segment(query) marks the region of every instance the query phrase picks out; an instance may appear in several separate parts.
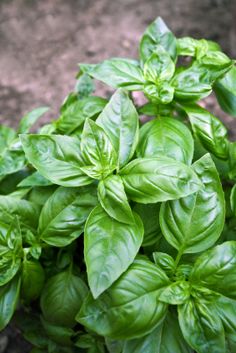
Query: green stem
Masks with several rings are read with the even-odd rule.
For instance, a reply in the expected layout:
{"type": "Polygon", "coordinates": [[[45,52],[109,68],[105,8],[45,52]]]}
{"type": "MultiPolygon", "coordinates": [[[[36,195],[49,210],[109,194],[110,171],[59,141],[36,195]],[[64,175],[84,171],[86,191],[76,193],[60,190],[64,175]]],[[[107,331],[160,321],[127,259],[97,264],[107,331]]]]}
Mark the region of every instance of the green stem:
{"type": "Polygon", "coordinates": [[[175,260],[175,271],[177,269],[178,265],[183,254],[184,250],[182,247],[181,249],[179,249],[178,253],[175,260]]]}

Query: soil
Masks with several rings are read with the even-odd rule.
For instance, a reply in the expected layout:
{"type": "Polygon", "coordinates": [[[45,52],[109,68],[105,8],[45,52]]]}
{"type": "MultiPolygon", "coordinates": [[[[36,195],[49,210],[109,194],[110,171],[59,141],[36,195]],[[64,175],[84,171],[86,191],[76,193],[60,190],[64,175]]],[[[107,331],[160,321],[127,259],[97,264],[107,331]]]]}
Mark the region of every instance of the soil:
{"type": "MultiPolygon", "coordinates": [[[[135,58],[137,54],[137,43],[142,33],[148,24],[158,16],[162,17],[177,36],[184,36],[189,35],[198,38],[205,37],[219,42],[223,49],[229,54],[236,55],[236,48],[235,44],[236,31],[234,18],[236,8],[234,0],[95,0],[47,0],[0,0],[0,46],[1,50],[0,61],[0,123],[5,123],[11,126],[16,126],[20,118],[27,112],[38,106],[46,105],[51,107],[50,113],[45,116],[44,122],[57,117],[59,107],[64,98],[74,87],[78,62],[84,62],[95,63],[106,58],[120,56],[135,58]]],[[[28,353],[28,348],[19,342],[19,334],[16,330],[7,329],[0,338],[0,353],[28,353]]],[[[222,117],[232,132],[236,130],[235,120],[220,112],[216,107],[214,97],[209,97],[206,104],[222,117]]],[[[99,84],[98,89],[101,94],[108,96],[112,91],[99,84]]]]}

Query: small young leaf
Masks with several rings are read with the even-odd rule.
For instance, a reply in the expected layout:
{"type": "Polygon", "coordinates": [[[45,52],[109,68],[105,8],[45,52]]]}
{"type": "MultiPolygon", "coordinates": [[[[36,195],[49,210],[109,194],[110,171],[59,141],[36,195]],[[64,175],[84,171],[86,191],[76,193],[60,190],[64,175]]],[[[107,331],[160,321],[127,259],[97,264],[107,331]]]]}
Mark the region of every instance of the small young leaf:
{"type": "Polygon", "coordinates": [[[234,117],[236,117],[236,84],[235,86],[236,78],[236,68],[235,66],[228,72],[227,72],[225,76],[217,81],[216,82],[214,86],[214,91],[216,95],[218,101],[222,109],[227,113],[234,117]]]}
{"type": "Polygon", "coordinates": [[[19,134],[28,133],[33,124],[35,124],[36,121],[50,109],[47,107],[39,107],[41,108],[37,108],[26,114],[21,120],[19,124],[18,132],[19,134]]]}
{"type": "Polygon", "coordinates": [[[98,197],[101,204],[105,211],[112,217],[118,221],[123,223],[130,224],[134,223],[133,214],[128,201],[124,188],[121,177],[117,175],[112,175],[100,181],[98,187],[98,197]]]}
{"type": "Polygon", "coordinates": [[[117,152],[119,161],[119,166],[121,167],[125,165],[132,157],[135,151],[136,145],[137,147],[139,128],[139,118],[135,108],[127,93],[123,90],[118,90],[111,98],[109,102],[99,116],[96,121],[97,124],[102,127],[109,137],[114,148],[117,152]]]}
{"type": "Polygon", "coordinates": [[[133,214],[134,223],[130,224],[125,224],[117,221],[106,213],[101,206],[97,206],[91,213],[87,221],[85,228],[84,251],[88,277],[88,281],[94,298],[96,298],[103,292],[112,285],[112,283],[120,277],[122,273],[126,271],[133,261],[142,243],[143,237],[143,225],[138,215],[133,214]]]}
{"type": "Polygon", "coordinates": [[[22,297],[27,303],[38,298],[40,295],[44,285],[45,277],[44,270],[42,266],[38,261],[32,260],[26,260],[26,258],[23,262],[22,271],[22,280],[21,295],[22,297]]]}
{"type": "Polygon", "coordinates": [[[141,60],[144,62],[149,58],[159,45],[160,45],[169,53],[173,60],[175,60],[177,52],[176,43],[176,39],[173,34],[166,25],[162,19],[162,18],[158,17],[154,22],[150,24],[144,33],[142,38],[140,42],[140,46],[139,49],[141,60]]]}

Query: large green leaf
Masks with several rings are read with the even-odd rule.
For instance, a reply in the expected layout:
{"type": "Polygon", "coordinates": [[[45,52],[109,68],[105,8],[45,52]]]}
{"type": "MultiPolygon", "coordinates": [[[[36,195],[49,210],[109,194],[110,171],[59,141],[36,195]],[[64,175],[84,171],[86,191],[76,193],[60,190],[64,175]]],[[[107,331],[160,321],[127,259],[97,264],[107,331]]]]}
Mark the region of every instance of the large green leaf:
{"type": "Polygon", "coordinates": [[[84,250],[85,256],[85,260],[87,268],[88,280],[94,298],[98,297],[105,290],[111,286],[113,282],[119,278],[122,273],[130,266],[138,252],[143,240],[143,225],[138,215],[133,214],[134,224],[126,224],[117,221],[106,213],[101,206],[97,206],[91,213],[87,221],[85,228],[84,250]]]}
{"type": "Polygon", "coordinates": [[[175,119],[166,117],[162,117],[151,121],[143,125],[140,131],[140,136],[139,143],[137,149],[137,156],[146,158],[153,157],[165,156],[169,157],[186,164],[191,164],[193,156],[193,139],[191,134],[188,128],[181,122],[175,119]]]}
{"type": "Polygon", "coordinates": [[[167,202],[162,204],[160,214],[160,223],[163,234],[169,243],[182,253],[193,253],[205,250],[214,244],[219,237],[223,229],[225,213],[225,207],[224,196],[220,180],[214,164],[209,154],[205,154],[201,159],[194,163],[193,168],[204,186],[198,192],[181,199],[167,202]]]}
{"type": "Polygon", "coordinates": [[[217,353],[225,353],[225,344],[224,329],[221,321],[218,315],[214,312],[214,308],[208,301],[200,300],[196,300],[193,298],[188,300],[189,301],[182,305],[178,306],[179,321],[182,332],[185,339],[192,348],[198,353],[208,353],[212,352],[217,353]]]}
{"type": "Polygon", "coordinates": [[[130,224],[134,223],[133,215],[126,195],[121,177],[118,175],[112,175],[100,181],[98,187],[98,197],[101,204],[105,211],[112,217],[118,221],[125,223],[130,224]]]}
{"type": "Polygon", "coordinates": [[[216,95],[218,101],[222,109],[226,112],[234,117],[236,117],[236,83],[235,85],[236,79],[236,67],[234,66],[226,75],[215,83],[214,87],[214,91],[216,95]]]}
{"type": "Polygon", "coordinates": [[[82,154],[86,162],[86,167],[82,168],[88,175],[96,179],[103,178],[112,173],[112,172],[117,166],[117,154],[109,138],[106,134],[104,130],[93,121],[89,119],[87,119],[84,126],[81,139],[81,148],[82,154]]]}
{"type": "Polygon", "coordinates": [[[21,283],[20,279],[17,275],[16,277],[9,282],[9,283],[2,287],[0,287],[0,313],[1,311],[0,320],[0,330],[3,330],[7,325],[10,321],[13,315],[18,303],[20,288],[20,283],[21,283]]]}
{"type": "Polygon", "coordinates": [[[228,241],[209,250],[201,255],[197,260],[194,266],[191,276],[191,281],[211,289],[216,292],[221,293],[225,296],[236,300],[236,284],[235,280],[236,272],[236,241],[228,241]]]}
{"type": "Polygon", "coordinates": [[[123,87],[128,90],[142,90],[143,85],[145,81],[138,61],[133,60],[129,59],[117,58],[111,58],[113,59],[106,60],[101,63],[95,65],[89,64],[80,64],[81,70],[86,73],[92,77],[101,81],[112,87],[116,88],[123,87]]]}
{"type": "Polygon", "coordinates": [[[223,123],[213,115],[203,108],[197,105],[185,105],[184,108],[190,120],[191,125],[194,133],[206,149],[208,151],[214,154],[217,158],[228,159],[228,149],[227,130],[223,123]]]}
{"type": "Polygon", "coordinates": [[[32,134],[30,135],[21,135],[21,139],[24,151],[29,161],[39,172],[43,176],[56,184],[64,186],[79,186],[86,185],[92,182],[92,179],[90,178],[82,172],[80,167],[84,165],[84,161],[81,155],[80,148],[80,144],[78,139],[74,137],[55,135],[36,135],[32,134]]]}
{"type": "Polygon", "coordinates": [[[95,301],[90,294],[85,301],[76,319],[87,328],[92,330],[101,335],[110,337],[116,339],[129,339],[142,336],[152,331],[158,323],[162,320],[166,313],[167,305],[158,301],[158,291],[169,283],[168,277],[150,261],[144,258],[138,258],[118,280],[104,293],[95,301]]]}
{"type": "Polygon", "coordinates": [[[125,165],[132,157],[135,151],[136,146],[138,141],[139,123],[139,118],[135,107],[126,92],[122,90],[118,90],[111,98],[109,102],[95,122],[103,128],[109,137],[112,143],[114,148],[117,152],[120,166],[125,165]]]}
{"type": "Polygon", "coordinates": [[[59,133],[70,134],[75,130],[82,125],[87,118],[92,118],[98,115],[102,110],[105,106],[108,100],[98,97],[92,96],[90,97],[86,97],[81,100],[77,99],[70,104],[68,104],[62,112],[59,118],[55,123],[56,128],[59,133]]]}
{"type": "Polygon", "coordinates": [[[137,339],[125,341],[123,353],[186,353],[191,353],[191,351],[184,339],[179,327],[178,322],[178,317],[169,311],[162,323],[155,328],[152,332],[145,336],[137,339]]]}
{"type": "Polygon", "coordinates": [[[144,34],[141,40],[139,49],[141,60],[144,62],[149,58],[160,44],[170,55],[175,61],[176,57],[176,39],[173,34],[163,21],[159,16],[154,22],[149,25],[144,34]]]}
{"type": "Polygon", "coordinates": [[[194,171],[189,167],[168,157],[157,157],[155,158],[142,158],[136,159],[123,168],[120,173],[127,193],[130,199],[142,203],[153,203],[180,198],[198,191],[202,185],[194,171]]]}
{"type": "Polygon", "coordinates": [[[83,231],[85,222],[89,214],[96,205],[97,204],[96,189],[97,188],[93,185],[77,188],[69,188],[59,187],[46,202],[40,214],[39,225],[38,231],[41,239],[50,245],[59,247],[68,245],[78,237],[83,231]]]}
{"type": "Polygon", "coordinates": [[[73,327],[76,324],[75,319],[76,314],[80,308],[87,294],[87,287],[83,281],[77,276],[72,273],[71,270],[66,270],[50,278],[47,282],[43,290],[40,301],[41,307],[44,317],[48,322],[61,326],[73,327]]]}
{"type": "Polygon", "coordinates": [[[18,133],[20,134],[29,132],[30,129],[40,117],[46,113],[49,109],[48,107],[39,107],[26,114],[21,120],[19,124],[18,133]]]}
{"type": "Polygon", "coordinates": [[[12,142],[16,139],[17,135],[14,129],[11,128],[3,125],[0,125],[0,153],[2,153],[5,149],[6,148],[10,146],[12,142]]]}

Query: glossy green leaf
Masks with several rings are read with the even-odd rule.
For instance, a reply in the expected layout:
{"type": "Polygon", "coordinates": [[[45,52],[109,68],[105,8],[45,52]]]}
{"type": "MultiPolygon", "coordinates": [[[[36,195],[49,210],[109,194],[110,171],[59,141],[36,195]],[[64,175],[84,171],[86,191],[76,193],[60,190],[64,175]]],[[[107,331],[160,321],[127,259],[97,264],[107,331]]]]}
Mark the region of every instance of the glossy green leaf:
{"type": "Polygon", "coordinates": [[[234,66],[230,71],[226,73],[226,75],[215,83],[214,87],[214,91],[216,95],[218,101],[222,109],[227,113],[234,117],[236,117],[236,83],[235,85],[236,79],[236,67],[234,66]]]}
{"type": "Polygon", "coordinates": [[[71,135],[70,134],[83,124],[86,118],[92,118],[97,116],[102,110],[105,106],[108,100],[98,97],[92,96],[90,97],[86,97],[81,100],[76,100],[66,106],[63,110],[58,120],[56,120],[55,125],[56,128],[59,133],[71,135]]]}
{"type": "Polygon", "coordinates": [[[49,322],[56,325],[64,327],[72,327],[76,324],[75,319],[76,314],[80,308],[87,294],[87,287],[83,281],[77,276],[73,274],[70,270],[66,270],[52,277],[47,281],[42,293],[40,302],[42,311],[45,319],[49,322]]]}
{"type": "Polygon", "coordinates": [[[95,90],[95,86],[93,81],[87,74],[83,74],[81,75],[80,75],[76,83],[75,89],[80,99],[83,98],[90,96],[95,90]]]}
{"type": "Polygon", "coordinates": [[[17,135],[14,129],[11,128],[3,125],[0,125],[0,153],[2,153],[6,148],[10,146],[12,142],[16,139],[17,135]]]}
{"type": "Polygon", "coordinates": [[[145,336],[137,339],[126,341],[124,345],[124,349],[122,353],[170,353],[192,353],[186,342],[184,340],[178,324],[178,320],[176,316],[172,312],[168,312],[165,318],[162,323],[155,328],[152,332],[145,336]]]}
{"type": "Polygon", "coordinates": [[[1,311],[0,320],[0,330],[3,330],[7,325],[10,321],[12,317],[17,306],[18,301],[19,297],[20,287],[21,282],[19,277],[17,275],[13,280],[4,286],[0,287],[0,313],[1,311]]]}
{"type": "Polygon", "coordinates": [[[136,146],[138,141],[139,119],[136,109],[129,97],[127,93],[123,90],[118,90],[111,98],[109,102],[105,108],[99,116],[96,121],[97,124],[102,127],[109,137],[114,148],[117,152],[120,166],[125,165],[132,157],[135,151],[136,146]]]}
{"type": "Polygon", "coordinates": [[[144,78],[148,81],[158,84],[161,81],[168,81],[171,79],[174,74],[175,70],[175,65],[170,56],[168,52],[161,46],[157,46],[155,52],[153,52],[151,56],[145,61],[144,66],[144,78]]]}
{"type": "Polygon", "coordinates": [[[21,295],[23,299],[27,302],[29,302],[36,299],[40,296],[44,284],[45,278],[44,270],[42,266],[38,261],[25,259],[23,262],[22,271],[22,278],[21,295]]]}
{"type": "Polygon", "coordinates": [[[51,181],[50,181],[44,177],[38,172],[36,171],[27,177],[22,180],[18,185],[18,187],[24,187],[41,186],[47,186],[52,185],[51,181]]]}
{"type": "Polygon", "coordinates": [[[225,344],[224,329],[221,321],[217,314],[214,311],[212,306],[207,302],[203,300],[199,301],[193,299],[189,299],[189,301],[182,305],[178,306],[178,311],[179,321],[182,332],[185,339],[188,343],[196,352],[201,353],[207,353],[211,352],[218,353],[225,353],[225,344]]]}
{"type": "Polygon", "coordinates": [[[40,214],[39,225],[38,231],[41,239],[50,245],[60,247],[68,245],[72,242],[83,232],[85,223],[88,216],[92,210],[97,204],[96,187],[93,185],[77,188],[69,188],[59,187],[46,202],[40,214]]]}
{"type": "Polygon", "coordinates": [[[200,57],[204,55],[209,51],[219,51],[221,50],[219,45],[215,42],[203,39],[198,40],[190,37],[185,37],[177,39],[177,47],[178,55],[200,57]]]}
{"type": "Polygon", "coordinates": [[[133,209],[140,217],[142,221],[144,228],[144,237],[143,241],[142,246],[151,246],[155,244],[160,240],[161,236],[161,232],[159,222],[159,216],[160,204],[156,203],[157,204],[135,204],[135,205],[133,209]]]}
{"type": "Polygon", "coordinates": [[[93,121],[88,118],[85,123],[81,139],[81,149],[83,157],[86,161],[86,165],[92,167],[91,171],[93,171],[94,175],[88,172],[88,169],[84,168],[83,169],[87,174],[97,179],[103,178],[112,173],[112,172],[117,166],[117,154],[108,136],[103,129],[99,126],[93,121]]]}
{"type": "Polygon", "coordinates": [[[145,84],[144,87],[143,91],[146,97],[152,102],[159,105],[161,104],[165,105],[173,101],[174,95],[174,89],[168,82],[164,81],[165,82],[160,82],[158,85],[150,83],[145,84]]]}
{"type": "Polygon", "coordinates": [[[59,135],[21,135],[21,140],[26,156],[31,164],[37,169],[39,173],[52,182],[59,185],[66,186],[79,186],[86,185],[92,182],[90,178],[82,172],[80,167],[84,165],[84,161],[81,155],[80,148],[80,144],[78,139],[74,137],[63,136],[59,135]]]}
{"type": "Polygon", "coordinates": [[[74,330],[68,327],[64,327],[56,325],[53,324],[47,321],[42,317],[41,318],[41,322],[47,336],[56,343],[62,346],[64,346],[68,347],[72,346],[72,341],[71,339],[74,334],[74,330]]]}
{"type": "Polygon", "coordinates": [[[37,206],[31,202],[27,201],[27,200],[15,198],[10,196],[0,196],[0,221],[5,222],[10,224],[15,218],[16,217],[18,218],[21,224],[27,227],[31,227],[33,228],[37,227],[38,222],[39,210],[37,206]]]}
{"type": "Polygon", "coordinates": [[[165,303],[175,305],[179,305],[184,303],[188,300],[190,296],[191,288],[189,282],[181,280],[180,280],[170,284],[162,290],[161,291],[158,297],[158,299],[165,303]]]}
{"type": "Polygon", "coordinates": [[[93,330],[98,334],[116,339],[129,339],[142,336],[152,331],[158,323],[162,320],[166,313],[167,305],[158,301],[158,293],[161,288],[167,285],[169,281],[167,277],[164,273],[148,260],[144,258],[138,258],[133,263],[123,275],[103,294],[95,301],[91,295],[87,297],[76,319],[87,328],[93,330]]]}
{"type": "Polygon", "coordinates": [[[159,267],[164,271],[165,271],[168,276],[169,276],[173,275],[176,265],[175,267],[175,262],[173,258],[168,254],[163,252],[155,252],[152,254],[155,264],[159,267]]]}
{"type": "Polygon", "coordinates": [[[184,164],[167,157],[157,157],[155,158],[140,158],[136,159],[123,168],[120,173],[127,193],[130,199],[142,203],[153,203],[180,198],[191,194],[199,190],[202,185],[200,181],[192,169],[184,164]]]}
{"type": "Polygon", "coordinates": [[[21,170],[25,167],[26,163],[26,161],[24,153],[22,150],[14,149],[5,149],[0,155],[0,180],[4,178],[7,175],[15,173],[21,170]]]}
{"type": "Polygon", "coordinates": [[[133,224],[126,224],[117,221],[106,213],[101,206],[97,206],[91,213],[88,219],[85,227],[84,250],[89,285],[95,299],[103,292],[112,285],[113,282],[119,278],[124,271],[130,266],[138,252],[143,240],[143,226],[139,216],[134,213],[133,216],[134,220],[133,224]]]}
{"type": "Polygon", "coordinates": [[[224,195],[218,174],[214,164],[209,154],[205,154],[201,159],[194,163],[193,168],[204,186],[198,192],[184,198],[164,203],[161,207],[160,216],[160,223],[163,234],[168,242],[174,247],[182,253],[193,253],[205,250],[214,244],[221,234],[224,225],[225,209],[224,195]]]}
{"type": "Polygon", "coordinates": [[[217,312],[217,313],[221,320],[224,327],[225,333],[226,335],[235,334],[236,328],[236,301],[221,295],[214,301],[214,307],[217,312]]]}
{"type": "Polygon", "coordinates": [[[231,209],[234,215],[236,215],[236,184],[235,184],[232,189],[230,195],[230,203],[231,209]]]}
{"type": "Polygon", "coordinates": [[[153,52],[155,52],[156,48],[160,45],[169,53],[173,60],[177,59],[176,58],[176,39],[173,34],[163,21],[159,16],[155,21],[150,24],[146,30],[141,40],[139,49],[141,60],[144,62],[150,57],[153,52]]]}
{"type": "Polygon", "coordinates": [[[213,115],[209,112],[203,108],[197,105],[191,105],[183,107],[188,116],[194,133],[200,141],[207,151],[213,153],[216,157],[224,159],[228,159],[228,147],[227,130],[223,123],[213,115]]]}
{"type": "Polygon", "coordinates": [[[140,136],[139,143],[137,149],[137,156],[143,158],[157,157],[161,156],[165,156],[169,157],[186,164],[191,164],[193,156],[193,151],[194,147],[193,140],[192,136],[188,128],[181,122],[175,119],[166,117],[160,117],[162,118],[155,119],[143,125],[140,131],[140,136]]]}
{"type": "Polygon", "coordinates": [[[21,120],[19,124],[18,133],[20,134],[29,132],[29,131],[33,124],[34,125],[39,118],[46,113],[49,109],[48,107],[39,107],[26,114],[21,120]]]}
{"type": "Polygon", "coordinates": [[[236,274],[236,241],[228,241],[209,250],[201,255],[197,260],[194,266],[191,276],[191,281],[199,284],[215,291],[216,292],[221,293],[225,296],[236,300],[236,284],[234,279],[236,274]]]}
{"type": "Polygon", "coordinates": [[[98,197],[101,204],[104,209],[109,215],[111,217],[118,221],[123,223],[130,224],[134,223],[133,214],[128,201],[126,195],[121,177],[117,175],[111,175],[105,179],[100,181],[98,187],[98,197]]]}
{"type": "Polygon", "coordinates": [[[123,87],[128,90],[141,90],[144,83],[144,79],[142,71],[139,65],[138,61],[133,60],[129,59],[117,58],[111,58],[113,59],[106,60],[97,65],[87,64],[80,64],[81,71],[86,73],[90,76],[105,83],[111,87],[116,88],[123,87]]]}

